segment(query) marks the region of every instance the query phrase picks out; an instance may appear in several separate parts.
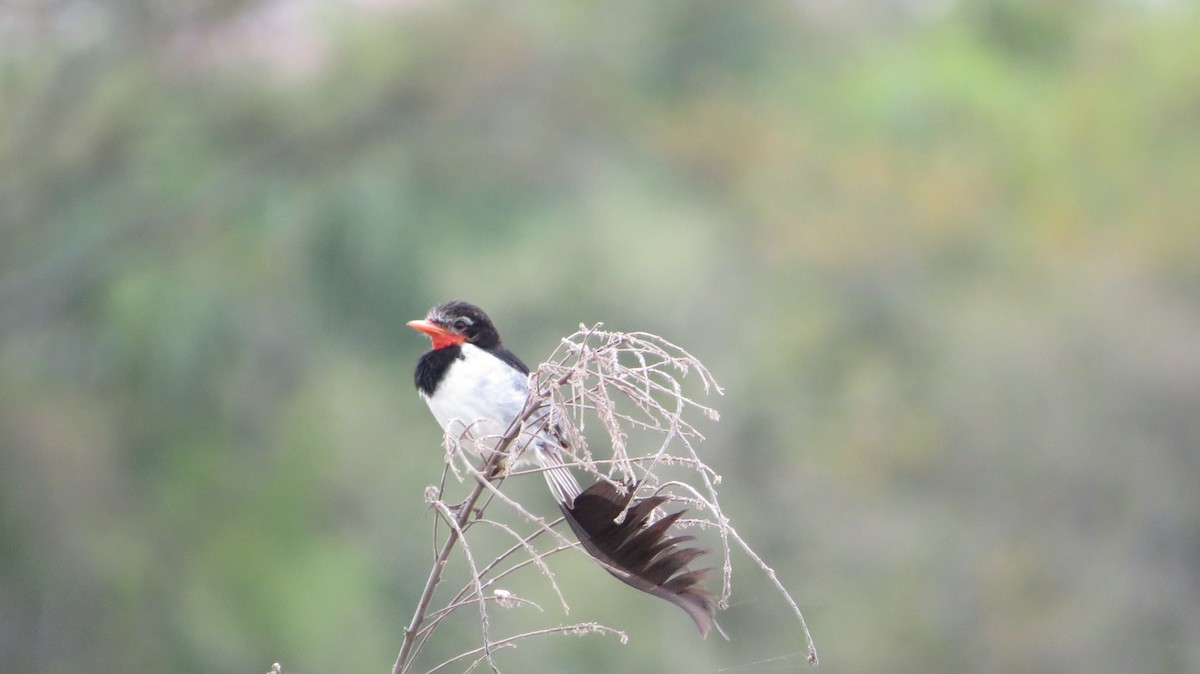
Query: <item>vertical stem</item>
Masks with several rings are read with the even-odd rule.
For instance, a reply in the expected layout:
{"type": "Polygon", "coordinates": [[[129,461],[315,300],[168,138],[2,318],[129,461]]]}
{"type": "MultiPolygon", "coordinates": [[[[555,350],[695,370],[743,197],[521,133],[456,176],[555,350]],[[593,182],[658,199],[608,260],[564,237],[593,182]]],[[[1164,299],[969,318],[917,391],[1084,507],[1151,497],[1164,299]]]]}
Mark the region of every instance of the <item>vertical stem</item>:
{"type": "MultiPolygon", "coordinates": [[[[465,527],[476,503],[484,490],[483,478],[481,477],[463,505],[457,517],[457,527],[451,529],[447,539],[434,562],[411,621],[405,632],[403,644],[391,674],[406,674],[413,654],[413,650],[420,627],[425,617],[435,589],[452,550],[459,538],[459,532],[465,527]]],[[[489,459],[488,464],[492,463],[489,459]]]]}
{"type": "MultiPolygon", "coordinates": [[[[524,423],[540,406],[548,394],[539,389],[531,392],[522,411],[511,423],[504,436],[500,439],[483,464],[475,486],[464,503],[457,517],[457,527],[451,529],[447,539],[436,558],[409,625],[406,629],[402,646],[392,670],[392,674],[407,674],[412,659],[415,655],[415,646],[421,626],[427,614],[435,588],[439,584],[442,572],[454,547],[459,539],[459,532],[464,530],[478,501],[486,487],[486,482],[496,475],[509,447],[517,436],[524,423]]],[[[554,387],[562,386],[574,373],[569,370],[555,382],[554,387]]]]}

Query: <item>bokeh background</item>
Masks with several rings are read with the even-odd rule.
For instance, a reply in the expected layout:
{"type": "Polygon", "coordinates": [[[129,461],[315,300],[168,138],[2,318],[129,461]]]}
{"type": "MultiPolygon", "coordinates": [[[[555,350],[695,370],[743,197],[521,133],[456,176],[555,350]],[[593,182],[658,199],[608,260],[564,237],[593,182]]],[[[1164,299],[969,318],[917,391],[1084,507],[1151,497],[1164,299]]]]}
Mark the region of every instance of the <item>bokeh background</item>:
{"type": "MultiPolygon", "coordinates": [[[[403,326],[439,300],[467,298],[489,309],[513,349],[536,363],[581,322],[660,333],[702,358],[726,389],[701,449],[723,477],[724,506],[805,609],[827,672],[1200,672],[1200,8],[1186,0],[961,0],[554,2],[7,0],[0,8],[0,666],[5,672],[263,672],[276,660],[303,674],[388,671],[429,566],[433,520],[421,492],[440,477],[439,431],[411,387],[411,368],[427,340],[403,326]]],[[[806,670],[799,628],[753,566],[739,559],[733,607],[722,619],[733,640],[699,639],[678,609],[626,589],[581,558],[560,560],[572,612],[519,610],[534,627],[597,619],[631,633],[628,646],[600,636],[543,638],[499,656],[506,672],[769,672],[806,670]]],[[[442,633],[425,666],[478,642],[469,621],[442,633]]]]}

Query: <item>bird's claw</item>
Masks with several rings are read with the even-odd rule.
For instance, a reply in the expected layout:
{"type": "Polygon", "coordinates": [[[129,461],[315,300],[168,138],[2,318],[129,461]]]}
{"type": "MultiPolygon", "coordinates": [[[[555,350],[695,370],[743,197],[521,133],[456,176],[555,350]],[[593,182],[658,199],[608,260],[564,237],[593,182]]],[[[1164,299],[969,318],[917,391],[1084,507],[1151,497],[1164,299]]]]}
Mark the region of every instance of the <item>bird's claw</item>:
{"type": "MultiPolygon", "coordinates": [[[[467,499],[459,503],[447,505],[447,510],[455,514],[459,514],[467,505],[470,499],[467,499]]],[[[471,507],[472,514],[476,517],[480,517],[482,514],[482,509],[478,507],[471,507]]]]}

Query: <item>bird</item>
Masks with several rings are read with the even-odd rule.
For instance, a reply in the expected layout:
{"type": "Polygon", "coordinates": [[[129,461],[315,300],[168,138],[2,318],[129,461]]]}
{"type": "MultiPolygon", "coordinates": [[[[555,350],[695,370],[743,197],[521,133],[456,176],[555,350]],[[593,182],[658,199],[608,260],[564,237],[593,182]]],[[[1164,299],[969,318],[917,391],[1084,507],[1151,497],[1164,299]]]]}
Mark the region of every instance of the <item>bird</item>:
{"type": "MultiPolygon", "coordinates": [[[[499,465],[501,470],[532,462],[540,468],[555,500],[584,551],[621,582],[681,607],[691,618],[703,638],[714,625],[712,595],[701,584],[711,569],[689,570],[686,565],[706,551],[680,546],[695,537],[667,535],[670,527],[686,512],[681,510],[652,520],[655,511],[668,500],[662,494],[634,500],[638,484],[629,480],[619,484],[601,478],[584,490],[570,470],[570,446],[556,427],[548,423],[546,410],[535,410],[499,465]]],[[[456,299],[432,307],[424,318],[406,324],[431,338],[432,348],[419,357],[414,373],[414,385],[448,438],[486,459],[525,407],[529,394],[529,367],[505,346],[490,316],[476,305],[456,299]]]]}
{"type": "MultiPolygon", "coordinates": [[[[478,307],[467,302],[453,301],[434,307],[424,320],[409,321],[408,325],[430,336],[433,348],[419,358],[413,380],[419,393],[448,437],[486,458],[524,407],[527,399],[529,369],[520,358],[503,346],[491,319],[478,307]]],[[[549,485],[558,502],[570,505],[583,490],[564,463],[565,441],[548,433],[533,434],[528,432],[512,444],[515,448],[532,450],[532,461],[543,468],[549,485]]],[[[508,468],[530,462],[521,450],[521,456],[507,462],[508,468]]],[[[538,419],[527,425],[533,429],[545,420],[538,419]]]]}

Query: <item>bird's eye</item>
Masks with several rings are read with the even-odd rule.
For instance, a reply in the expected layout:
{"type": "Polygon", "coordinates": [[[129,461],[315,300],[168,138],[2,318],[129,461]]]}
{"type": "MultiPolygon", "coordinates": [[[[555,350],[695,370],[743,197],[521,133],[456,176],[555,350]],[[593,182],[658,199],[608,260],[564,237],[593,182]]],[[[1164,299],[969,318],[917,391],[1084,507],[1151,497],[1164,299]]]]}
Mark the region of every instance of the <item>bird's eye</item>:
{"type": "Polygon", "coordinates": [[[470,326],[470,322],[464,318],[459,318],[452,322],[453,328],[457,331],[461,332],[465,332],[468,328],[470,326]]]}

